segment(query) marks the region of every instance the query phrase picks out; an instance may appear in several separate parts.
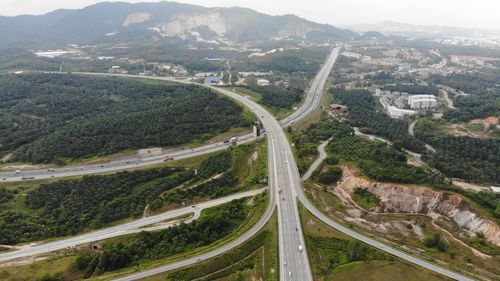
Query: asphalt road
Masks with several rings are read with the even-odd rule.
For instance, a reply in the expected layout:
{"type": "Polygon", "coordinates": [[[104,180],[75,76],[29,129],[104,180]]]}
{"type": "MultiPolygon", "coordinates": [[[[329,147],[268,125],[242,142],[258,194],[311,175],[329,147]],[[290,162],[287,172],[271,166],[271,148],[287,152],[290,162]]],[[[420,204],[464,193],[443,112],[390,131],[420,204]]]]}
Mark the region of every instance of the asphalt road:
{"type": "Polygon", "coordinates": [[[186,207],[166,212],[158,215],[147,217],[130,222],[92,232],[87,233],[69,238],[25,248],[0,254],[0,262],[9,260],[37,255],[72,247],[83,244],[98,241],[109,238],[141,231],[143,227],[181,216],[194,213],[196,218],[201,211],[205,209],[221,205],[237,199],[254,196],[265,191],[267,188],[240,193],[191,206],[186,207]]]}
{"type": "MultiPolygon", "coordinates": [[[[255,112],[267,133],[268,163],[268,182],[270,189],[270,194],[274,195],[271,199],[272,208],[267,210],[263,218],[266,222],[276,205],[278,212],[279,246],[280,264],[280,280],[312,281],[312,274],[306,249],[299,216],[297,201],[297,190],[301,190],[300,179],[295,161],[290,146],[282,128],[290,125],[308,115],[319,105],[324,85],[339,53],[340,48],[336,48],[332,52],[327,61],[316,77],[301,108],[296,111],[293,115],[280,123],[268,112],[258,104],[247,98],[225,89],[211,87],[215,90],[241,103],[255,112]]],[[[236,240],[225,245],[223,247],[203,255],[130,275],[116,280],[136,280],[193,264],[201,260],[217,256],[238,246],[255,234],[264,224],[258,224],[236,240]]]]}
{"type": "MultiPolygon", "coordinates": [[[[34,180],[65,177],[72,176],[78,176],[101,173],[109,172],[148,166],[165,162],[166,156],[173,157],[177,160],[193,157],[209,153],[223,150],[228,148],[230,144],[226,144],[222,141],[191,149],[184,149],[167,151],[161,155],[154,156],[150,157],[140,158],[136,156],[127,157],[102,164],[71,166],[61,168],[47,169],[27,170],[17,173],[13,171],[9,172],[0,172],[0,182],[12,182],[26,180],[34,180]]],[[[255,137],[251,134],[238,136],[238,144],[244,144],[254,141],[255,137]]]]}
{"type": "Polygon", "coordinates": [[[319,166],[322,162],[327,156],[325,149],[329,142],[332,138],[329,139],[321,143],[318,147],[319,157],[314,161],[306,172],[302,177],[301,180],[304,181],[308,180],[310,177],[319,166]]]}

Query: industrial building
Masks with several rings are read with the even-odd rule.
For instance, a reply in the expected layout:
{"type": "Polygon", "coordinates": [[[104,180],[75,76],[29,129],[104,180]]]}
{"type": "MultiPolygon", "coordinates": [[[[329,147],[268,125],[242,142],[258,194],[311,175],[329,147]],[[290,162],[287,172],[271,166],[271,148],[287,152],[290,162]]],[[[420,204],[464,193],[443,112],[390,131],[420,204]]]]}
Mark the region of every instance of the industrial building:
{"type": "Polygon", "coordinates": [[[415,115],[419,112],[412,110],[401,109],[394,106],[389,106],[388,105],[387,110],[391,118],[401,119],[405,117],[406,116],[410,116],[415,115]]]}
{"type": "Polygon", "coordinates": [[[408,99],[408,103],[411,109],[422,109],[435,108],[437,105],[437,101],[435,96],[431,95],[410,95],[408,99]]]}

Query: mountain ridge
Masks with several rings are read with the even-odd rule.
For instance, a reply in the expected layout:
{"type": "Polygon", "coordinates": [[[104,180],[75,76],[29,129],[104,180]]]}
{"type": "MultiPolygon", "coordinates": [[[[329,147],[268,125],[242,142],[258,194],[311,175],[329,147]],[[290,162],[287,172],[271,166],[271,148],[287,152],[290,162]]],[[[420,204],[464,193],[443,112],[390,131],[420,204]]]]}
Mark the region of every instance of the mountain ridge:
{"type": "Polygon", "coordinates": [[[100,42],[104,37],[122,33],[129,33],[132,37],[134,32],[142,32],[149,33],[153,36],[191,38],[224,42],[243,43],[276,39],[287,39],[291,38],[314,41],[344,40],[359,36],[355,32],[324,24],[317,23],[292,15],[271,16],[246,8],[235,7],[227,8],[216,7],[212,8],[167,1],[148,3],[103,2],[80,9],[62,9],[53,11],[43,15],[26,15],[11,17],[0,16],[0,42],[4,45],[25,41],[63,43],[75,43],[79,44],[100,42]]]}

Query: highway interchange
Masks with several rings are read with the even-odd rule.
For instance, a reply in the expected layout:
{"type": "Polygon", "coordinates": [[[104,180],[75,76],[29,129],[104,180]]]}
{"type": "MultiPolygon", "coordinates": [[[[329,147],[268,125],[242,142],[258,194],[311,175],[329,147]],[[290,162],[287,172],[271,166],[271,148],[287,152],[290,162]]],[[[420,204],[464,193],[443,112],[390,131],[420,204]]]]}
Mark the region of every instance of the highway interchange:
{"type": "Polygon", "coordinates": [[[202,210],[215,207],[229,202],[233,200],[254,196],[263,192],[267,189],[259,189],[236,194],[201,203],[200,204],[177,209],[157,215],[151,216],[125,223],[65,239],[29,247],[25,247],[21,249],[0,254],[0,262],[30,256],[44,254],[50,252],[73,247],[83,244],[102,240],[139,231],[144,229],[149,226],[165,221],[173,219],[190,214],[194,214],[194,218],[198,217],[202,210]]]}
{"type": "MultiPolygon", "coordinates": [[[[374,247],[410,262],[446,276],[456,280],[473,280],[465,276],[412,256],[352,230],[337,223],[326,216],[313,205],[304,194],[300,184],[301,180],[290,145],[284,133],[283,128],[301,120],[319,106],[325,84],[341,48],[337,47],[332,52],[311,85],[303,105],[291,116],[279,122],[261,106],[247,98],[225,89],[210,87],[215,90],[239,102],[254,111],[262,123],[267,132],[269,181],[269,203],[263,216],[251,229],[241,236],[217,249],[202,255],[130,275],[116,280],[136,280],[189,265],[224,253],[242,244],[260,230],[272,215],[275,206],[277,207],[279,236],[280,280],[289,280],[306,281],[313,280],[298,211],[298,201],[315,216],[332,227],[350,236],[374,247]]],[[[62,177],[70,175],[80,175],[119,170],[140,166],[144,166],[163,162],[164,155],[149,159],[126,159],[109,163],[103,166],[93,165],[63,169],[53,171],[43,170],[22,172],[38,179],[54,177],[62,177]]],[[[190,150],[182,150],[169,153],[177,158],[185,158],[210,152],[221,150],[226,148],[225,144],[218,143],[190,150]]],[[[22,176],[15,174],[0,173],[0,177],[4,177],[6,181],[20,181],[22,176]]],[[[125,75],[110,75],[115,76],[135,77],[152,79],[171,80],[162,78],[125,75]]],[[[239,138],[243,142],[249,142],[255,139],[250,135],[246,135],[239,138]]],[[[86,75],[111,76],[107,74],[87,73],[86,75]]],[[[77,241],[82,235],[74,237],[77,241]]],[[[22,256],[28,256],[34,254],[26,254],[22,256]]]]}

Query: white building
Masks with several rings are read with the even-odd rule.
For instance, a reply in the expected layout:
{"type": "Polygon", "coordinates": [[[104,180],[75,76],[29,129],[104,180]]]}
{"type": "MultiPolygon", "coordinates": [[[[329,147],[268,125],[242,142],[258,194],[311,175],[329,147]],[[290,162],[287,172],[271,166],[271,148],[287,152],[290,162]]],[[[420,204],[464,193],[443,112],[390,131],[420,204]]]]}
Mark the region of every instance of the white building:
{"type": "Polygon", "coordinates": [[[387,110],[391,118],[401,119],[405,117],[406,116],[410,116],[415,115],[419,112],[412,110],[401,109],[394,106],[389,106],[388,105],[387,110]]]}
{"type": "Polygon", "coordinates": [[[410,95],[408,99],[408,103],[410,107],[414,109],[418,109],[435,108],[437,105],[437,101],[435,96],[431,95],[410,95]]]}
{"type": "Polygon", "coordinates": [[[363,55],[358,53],[346,51],[345,51],[341,54],[344,56],[349,58],[360,59],[364,56],[363,55]]]}
{"type": "Polygon", "coordinates": [[[265,79],[258,79],[257,82],[258,85],[261,86],[266,86],[270,85],[270,84],[269,80],[265,79]]]}

